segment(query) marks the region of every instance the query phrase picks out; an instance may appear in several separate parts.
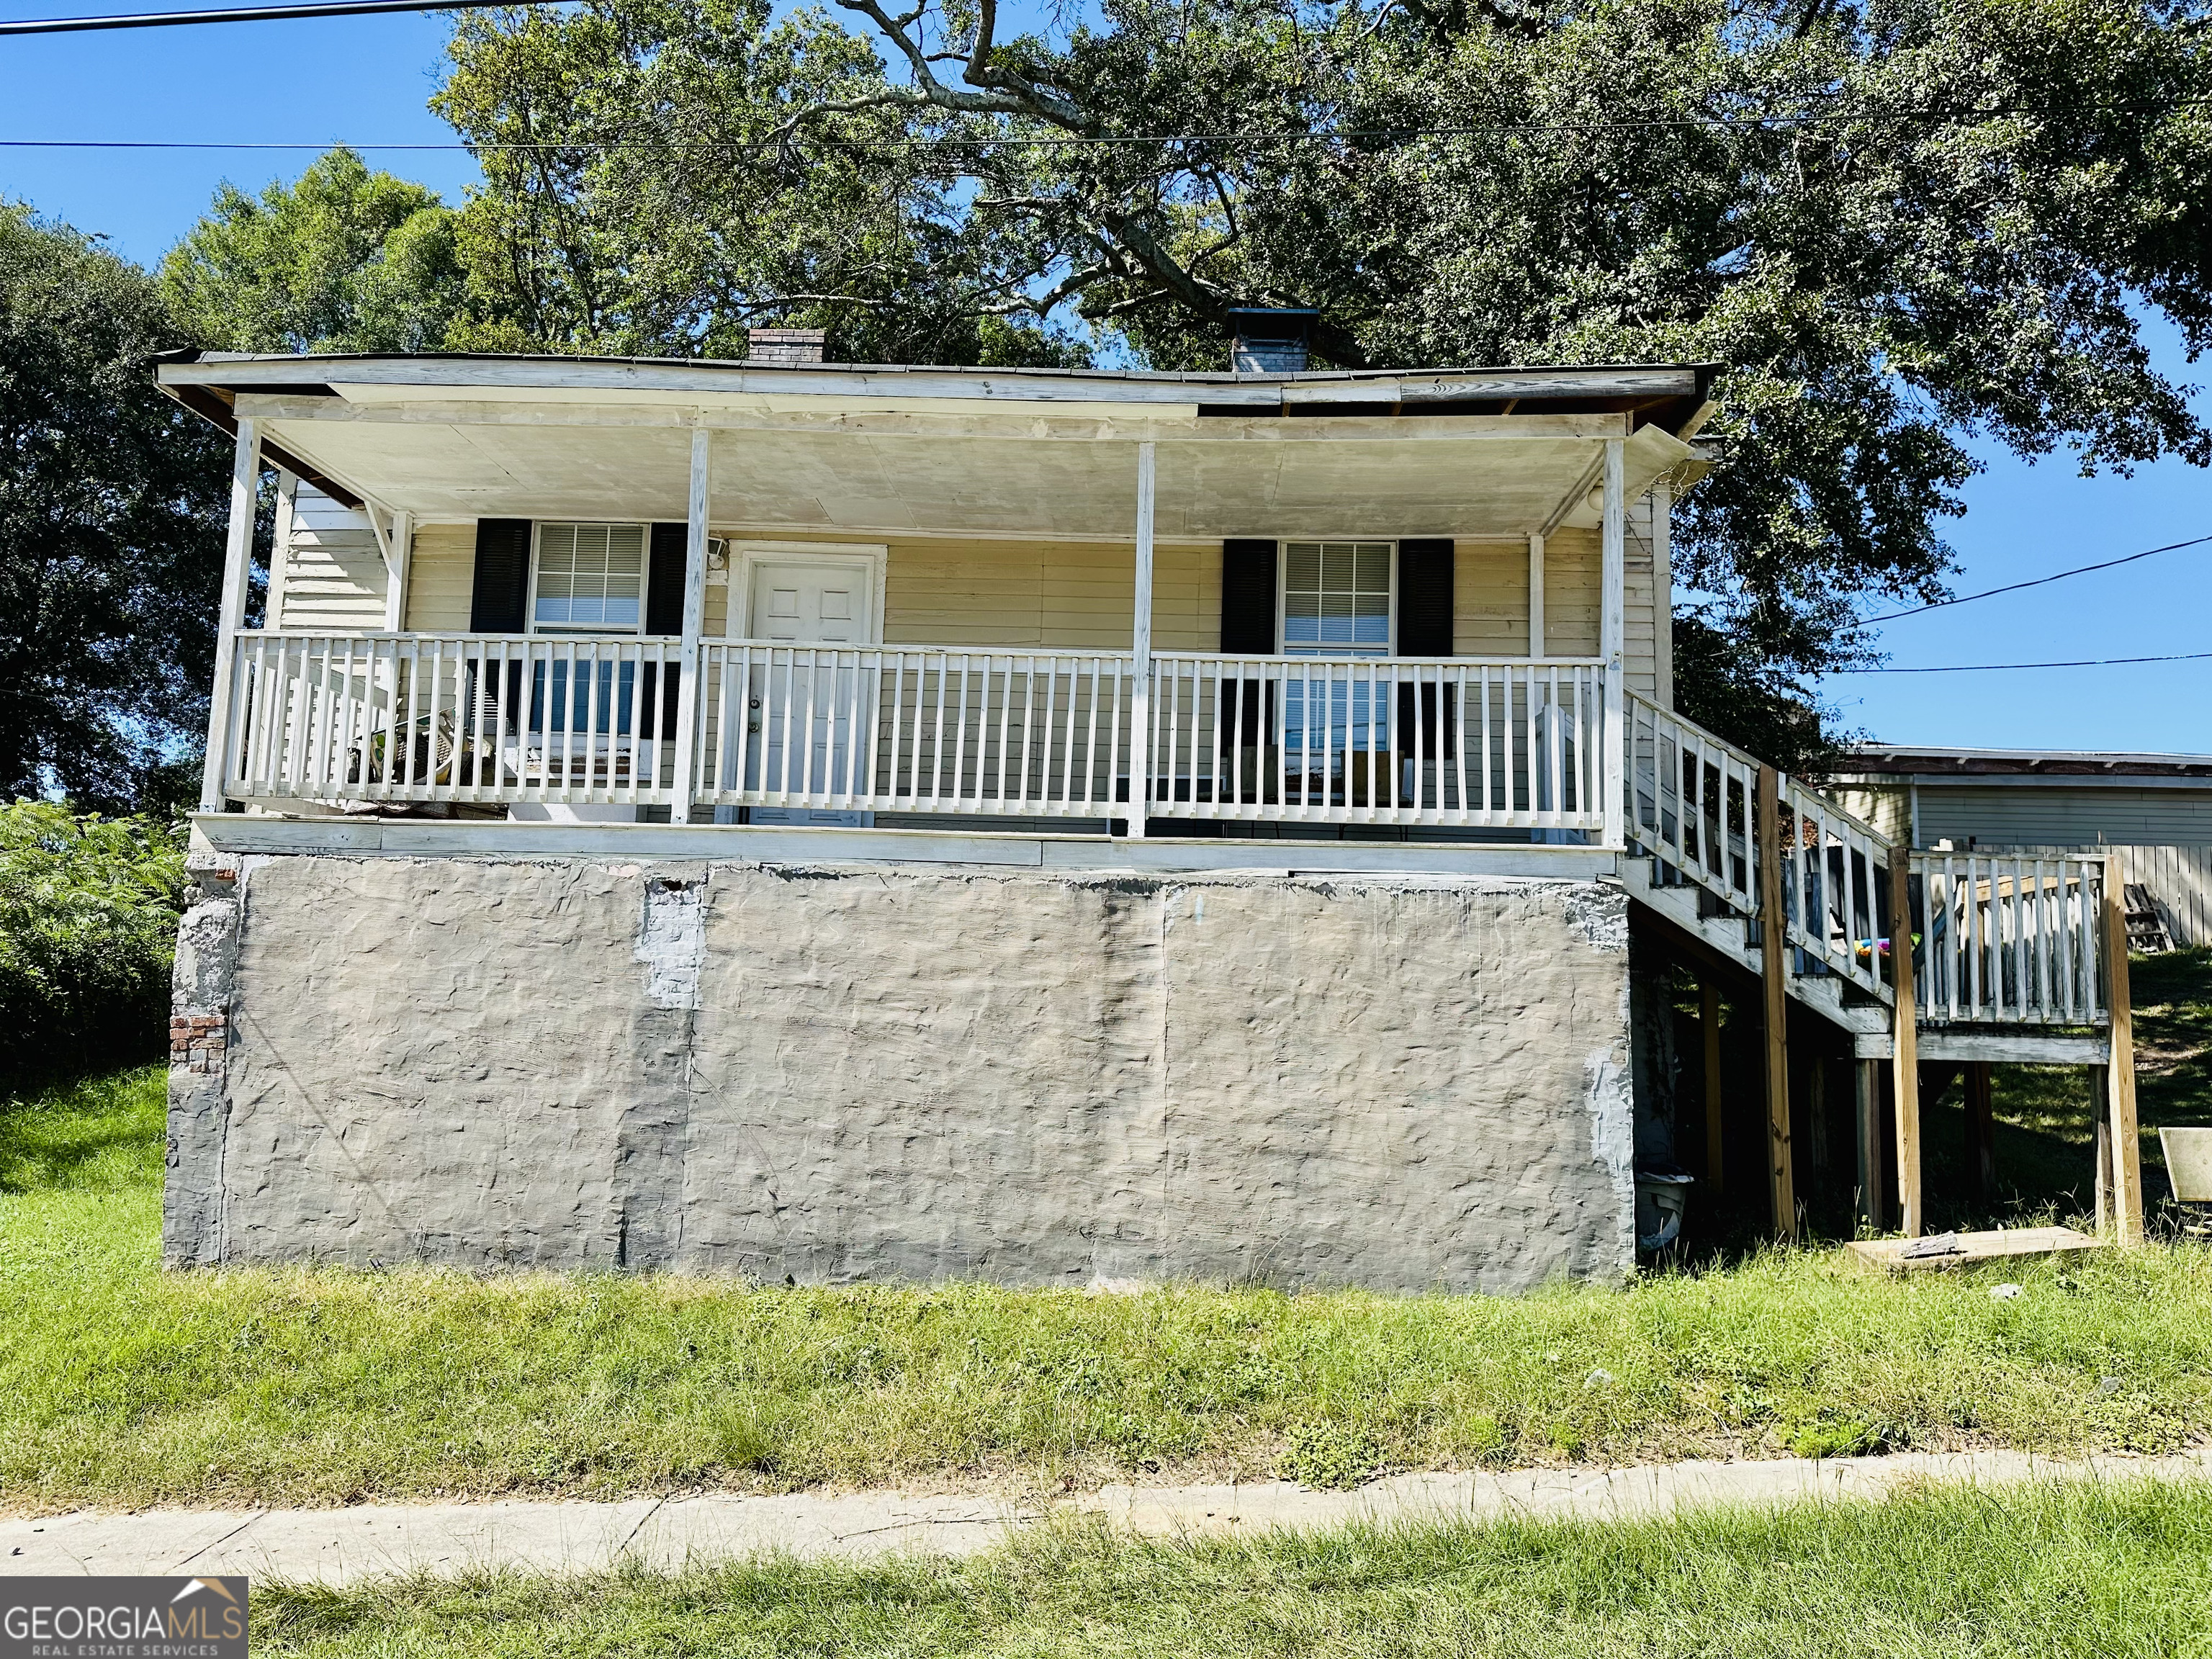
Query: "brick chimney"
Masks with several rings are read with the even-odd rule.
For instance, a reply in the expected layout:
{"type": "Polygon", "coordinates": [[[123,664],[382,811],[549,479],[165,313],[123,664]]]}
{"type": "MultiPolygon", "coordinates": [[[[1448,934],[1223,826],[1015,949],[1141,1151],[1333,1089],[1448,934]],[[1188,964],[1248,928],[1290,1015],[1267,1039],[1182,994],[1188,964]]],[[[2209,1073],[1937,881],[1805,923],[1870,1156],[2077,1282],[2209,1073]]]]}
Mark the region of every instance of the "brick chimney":
{"type": "Polygon", "coordinates": [[[817,364],[823,362],[826,330],[755,326],[748,330],[748,362],[771,364],[817,364]]]}
{"type": "Polygon", "coordinates": [[[1231,331],[1231,372],[1238,374],[1302,373],[1307,368],[1310,333],[1318,312],[1309,308],[1236,307],[1227,313],[1231,331]]]}

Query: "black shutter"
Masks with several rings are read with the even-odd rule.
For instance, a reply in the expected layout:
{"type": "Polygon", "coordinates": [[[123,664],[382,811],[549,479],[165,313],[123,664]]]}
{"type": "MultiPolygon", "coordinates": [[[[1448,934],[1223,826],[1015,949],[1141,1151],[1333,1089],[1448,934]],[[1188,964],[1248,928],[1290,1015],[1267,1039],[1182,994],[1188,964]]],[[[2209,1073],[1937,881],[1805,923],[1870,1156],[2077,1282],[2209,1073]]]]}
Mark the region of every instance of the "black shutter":
{"type": "MultiPolygon", "coordinates": [[[[659,522],[651,525],[643,633],[649,636],[680,636],[682,633],[688,558],[688,524],[679,522],[659,522]]],[[[656,665],[646,665],[641,690],[641,736],[663,740],[673,735],[681,670],[671,663],[664,677],[656,665]]]]}
{"type": "Polygon", "coordinates": [[[527,631],[527,601],[532,521],[523,520],[483,519],[477,521],[470,629],[474,633],[519,634],[527,631]]]}
{"type": "Polygon", "coordinates": [[[1398,546],[1397,655],[1411,657],[1441,657],[1452,655],[1455,542],[1448,538],[1404,539],[1398,546]]]}
{"type": "MultiPolygon", "coordinates": [[[[1225,655],[1271,656],[1278,653],[1277,582],[1279,544],[1269,539],[1231,538],[1224,541],[1220,648],[1225,655]]],[[[1217,725],[1216,780],[1243,777],[1244,800],[1258,799],[1262,749],[1273,722],[1273,703],[1272,689],[1263,704],[1261,681],[1244,679],[1217,725]]]]}
{"type": "MultiPolygon", "coordinates": [[[[1455,542],[1448,538],[1407,538],[1399,543],[1396,654],[1405,657],[1445,657],[1452,655],[1455,542]]],[[[1437,687],[1425,684],[1419,689],[1419,749],[1424,757],[1432,763],[1454,738],[1449,702],[1439,729],[1437,687]]],[[[1415,753],[1416,688],[1405,684],[1399,690],[1399,727],[1395,747],[1402,756],[1415,753]]]]}
{"type": "Polygon", "coordinates": [[[682,634],[688,545],[688,525],[664,522],[651,525],[649,563],[643,631],[647,635],[677,636],[682,634]]]}
{"type": "Polygon", "coordinates": [[[1273,540],[1232,538],[1224,541],[1220,649],[1226,655],[1262,656],[1276,654],[1278,648],[1276,605],[1278,544],[1273,540]]]}

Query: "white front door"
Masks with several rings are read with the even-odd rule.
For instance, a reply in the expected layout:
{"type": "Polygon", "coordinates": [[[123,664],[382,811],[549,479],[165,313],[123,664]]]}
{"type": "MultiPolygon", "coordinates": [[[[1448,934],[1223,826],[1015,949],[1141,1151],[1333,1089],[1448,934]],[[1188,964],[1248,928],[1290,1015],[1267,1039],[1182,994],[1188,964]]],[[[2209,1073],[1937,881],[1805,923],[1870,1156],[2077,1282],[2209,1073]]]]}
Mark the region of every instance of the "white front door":
{"type": "MultiPolygon", "coordinates": [[[[756,670],[750,691],[761,739],[750,748],[748,787],[814,797],[866,793],[871,788],[869,741],[873,731],[875,673],[834,655],[756,670]],[[854,748],[856,720],[860,741],[854,748]]],[[[748,595],[747,634],[751,639],[796,645],[866,647],[875,645],[874,567],[865,561],[778,555],[753,562],[748,595]]],[[[872,822],[870,812],[801,805],[753,806],[749,816],[755,823],[805,823],[863,827],[872,822]]]]}
{"type": "Polygon", "coordinates": [[[830,642],[873,645],[872,568],[856,562],[818,562],[794,556],[754,564],[750,603],[750,634],[752,638],[803,643],[830,642]]]}

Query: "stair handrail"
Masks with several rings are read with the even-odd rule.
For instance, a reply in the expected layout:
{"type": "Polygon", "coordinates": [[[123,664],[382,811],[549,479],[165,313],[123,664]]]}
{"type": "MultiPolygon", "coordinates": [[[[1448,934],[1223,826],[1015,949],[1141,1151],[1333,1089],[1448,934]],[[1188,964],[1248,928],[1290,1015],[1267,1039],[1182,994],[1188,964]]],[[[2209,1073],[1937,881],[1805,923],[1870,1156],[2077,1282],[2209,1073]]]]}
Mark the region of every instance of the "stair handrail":
{"type": "Polygon", "coordinates": [[[1759,904],[1755,848],[1756,780],[1760,763],[1755,757],[1632,690],[1627,693],[1625,726],[1627,836],[1633,847],[1660,861],[1673,874],[1693,882],[1744,915],[1756,916],[1759,904]]]}
{"type": "MultiPolygon", "coordinates": [[[[1625,731],[1628,838],[1634,849],[1657,860],[1664,872],[1698,884],[1748,920],[1760,917],[1758,781],[1763,764],[1756,757],[1632,690],[1627,695],[1625,731]]],[[[1892,1001],[1881,935],[1889,844],[1878,830],[1812,787],[1778,770],[1778,845],[1788,850],[1783,879],[1785,940],[1800,955],[1792,969],[1802,974],[1813,962],[1882,1001],[1892,1001]]]]}

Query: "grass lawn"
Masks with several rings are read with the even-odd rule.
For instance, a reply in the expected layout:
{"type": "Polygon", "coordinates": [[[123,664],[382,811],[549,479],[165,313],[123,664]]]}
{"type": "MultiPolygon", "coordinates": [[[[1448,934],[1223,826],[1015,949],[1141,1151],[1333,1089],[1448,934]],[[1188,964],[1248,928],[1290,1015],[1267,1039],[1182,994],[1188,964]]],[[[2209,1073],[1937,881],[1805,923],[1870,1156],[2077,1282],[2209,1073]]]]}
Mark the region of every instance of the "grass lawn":
{"type": "Polygon", "coordinates": [[[343,1593],[254,1586],[256,1652],[338,1656],[765,1655],[1250,1656],[2206,1656],[2212,1647],[2212,1492],[2201,1486],[1936,1492],[1871,1505],[1826,1504],[1622,1525],[1510,1523],[1186,1545],[1118,1539],[1096,1528],[1043,1532],[969,1562],[897,1561],[861,1567],[757,1564],[666,1578],[638,1574],[567,1581],[489,1579],[454,1585],[422,1580],[343,1593]]]}
{"type": "MultiPolygon", "coordinates": [[[[2212,949],[2130,958],[2130,986],[2137,1055],[2138,1106],[2147,1212],[2154,1225],[2168,1194],[2158,1127],[2212,1126],[2212,949]]],[[[2000,1215],[2046,1210],[2088,1212],[2092,1201],[2095,1111],[2083,1067],[1997,1066],[1992,1071],[2000,1215]]],[[[1964,1110],[1956,1085],[1929,1116],[1924,1134],[1933,1157],[1931,1177],[1955,1193],[1966,1186],[1964,1110]]]]}
{"type": "Polygon", "coordinates": [[[1033,1489],[1127,1477],[1289,1474],[1322,1485],[1388,1469],[1972,1445],[2169,1449],[2212,1431],[2212,1251],[2187,1245],[2018,1270],[2025,1294],[1999,1302],[1972,1276],[1878,1279],[1819,1253],[1765,1253],[1729,1267],[1507,1299],[1177,1288],[1129,1297],[982,1288],[798,1290],[674,1279],[283,1268],[164,1274],[157,1267],[162,1076],[149,1069],[0,1108],[0,1505],[313,1503],[404,1497],[997,1480],[1033,1489]]]}

